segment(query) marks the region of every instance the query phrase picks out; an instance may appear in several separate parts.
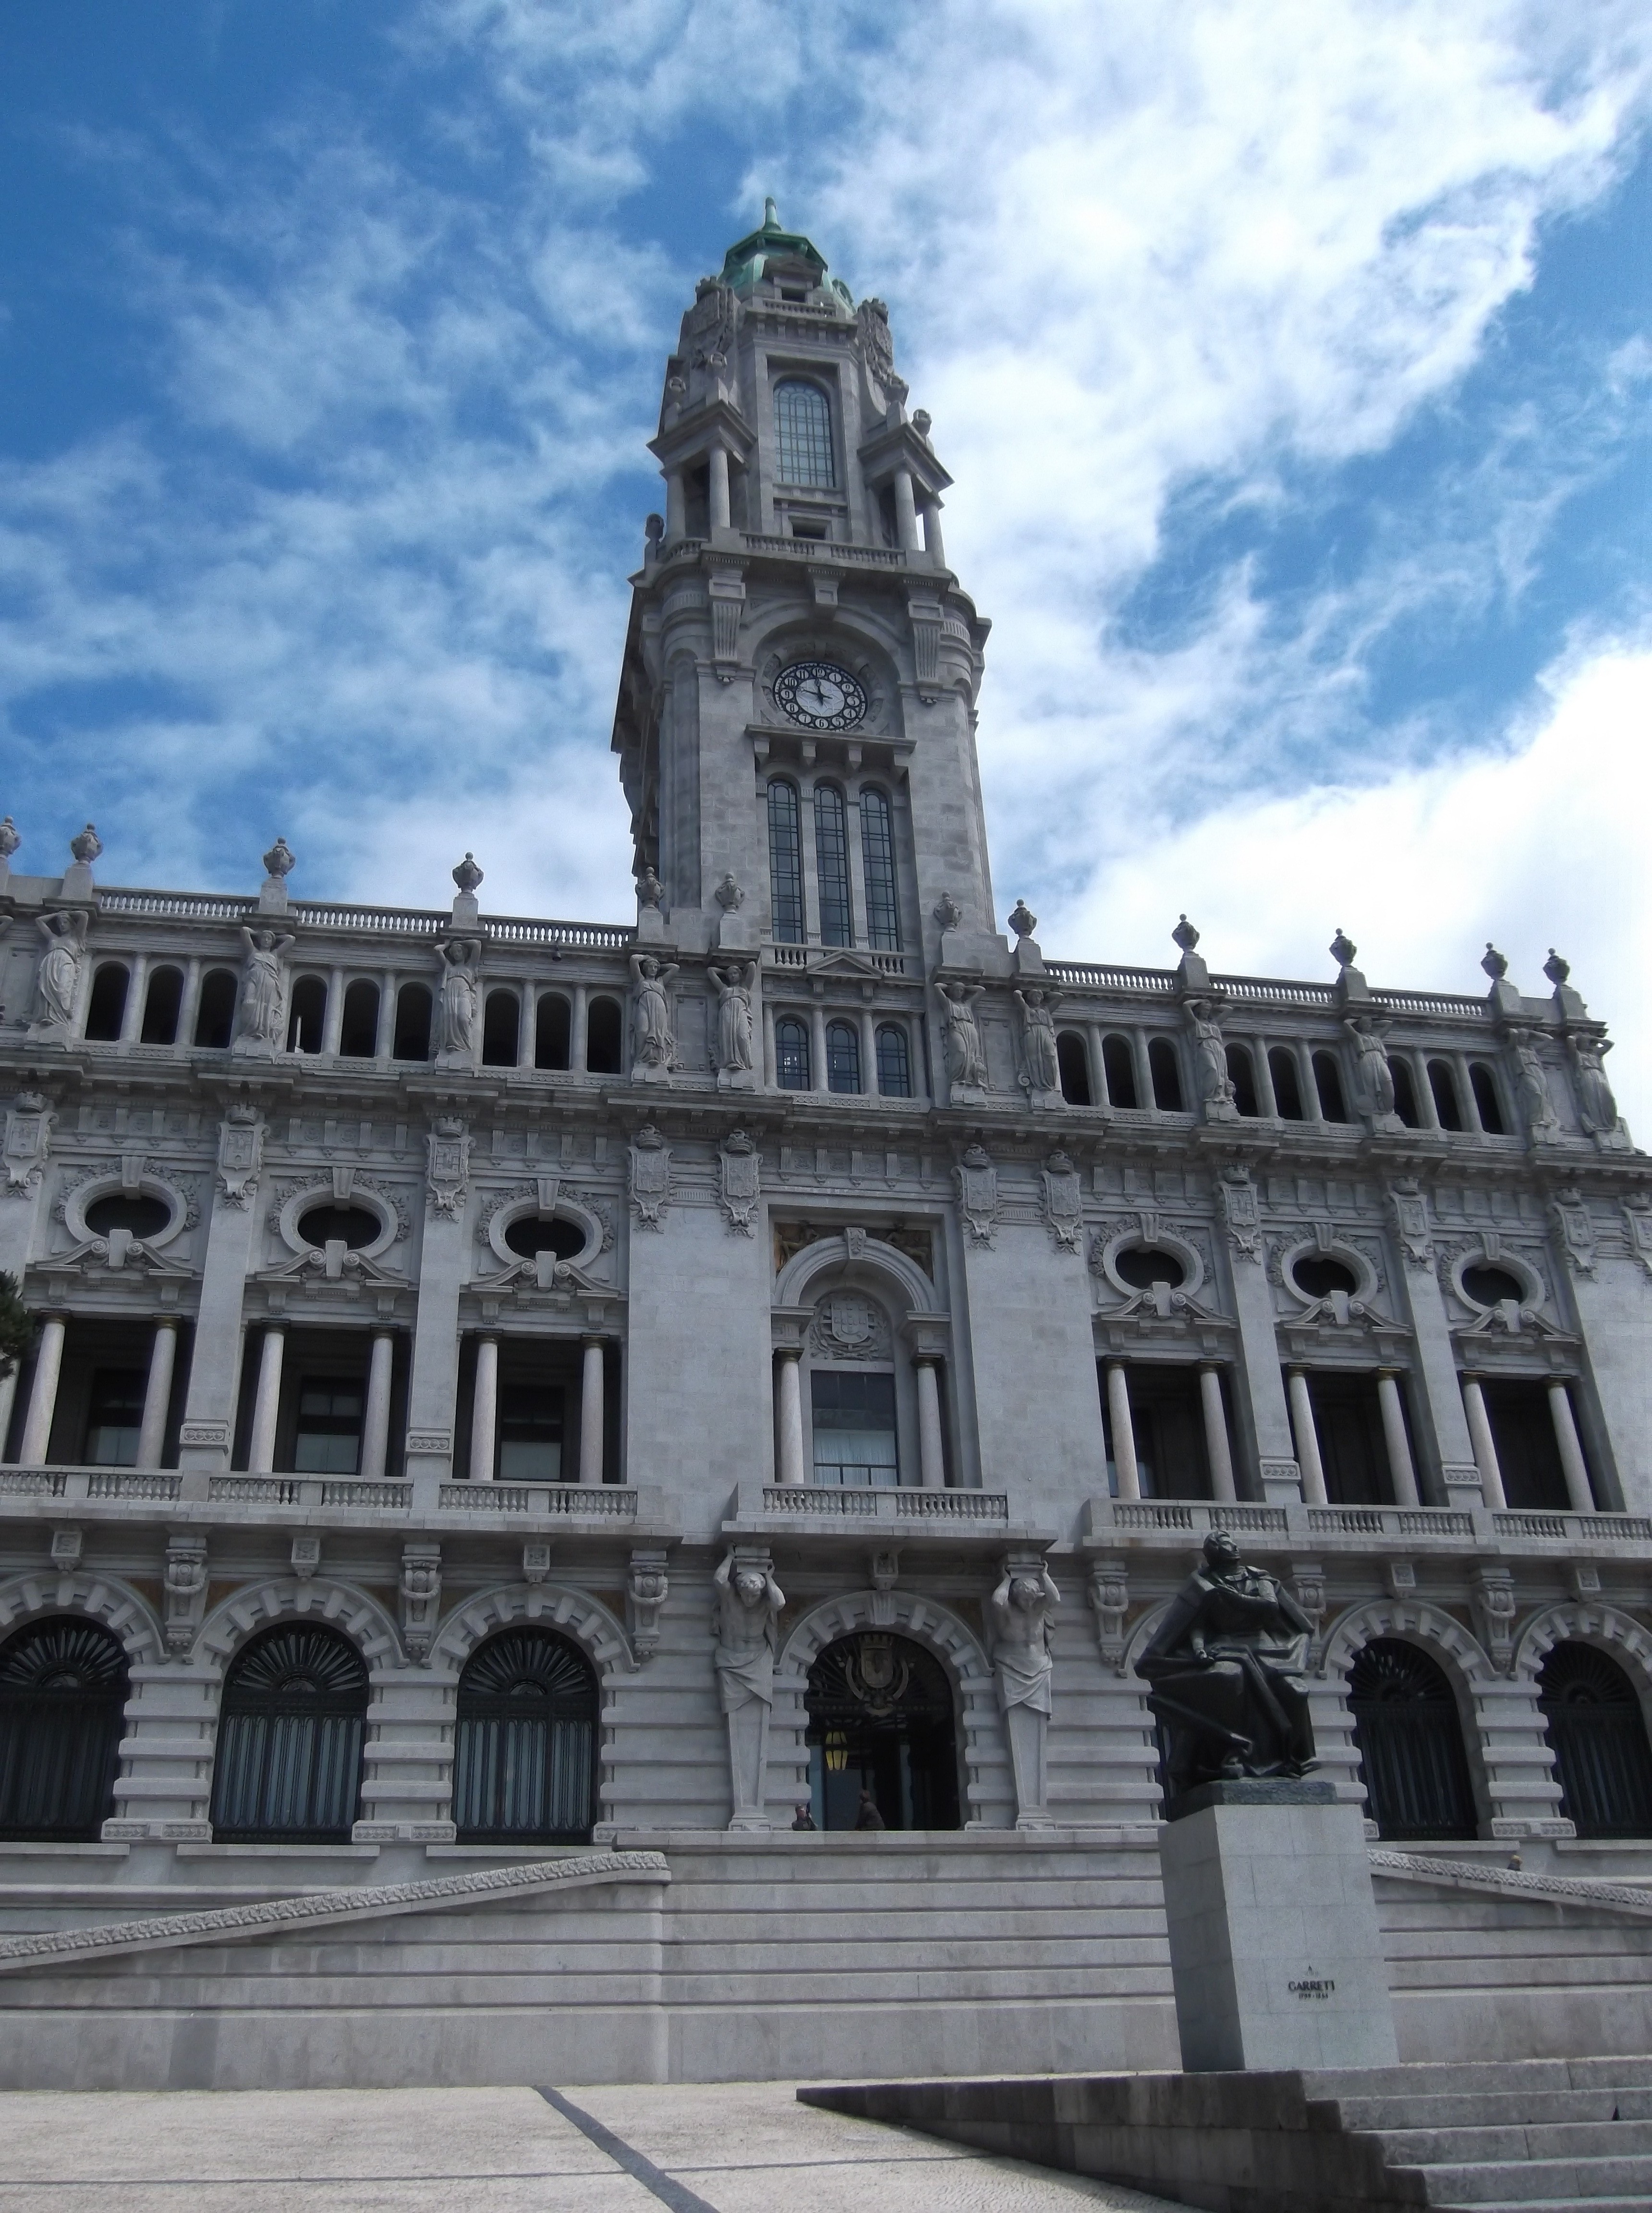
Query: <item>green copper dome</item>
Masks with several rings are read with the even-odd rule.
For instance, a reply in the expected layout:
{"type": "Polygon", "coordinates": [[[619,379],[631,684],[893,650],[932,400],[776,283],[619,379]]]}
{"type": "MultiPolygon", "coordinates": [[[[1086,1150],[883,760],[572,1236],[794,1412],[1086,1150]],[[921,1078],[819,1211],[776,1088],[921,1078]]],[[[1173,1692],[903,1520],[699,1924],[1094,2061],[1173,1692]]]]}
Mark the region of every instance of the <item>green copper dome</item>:
{"type": "MultiPolygon", "coordinates": [[[[739,294],[747,295],[766,276],[794,275],[798,281],[818,286],[826,283],[827,263],[807,236],[785,231],[780,224],[775,200],[767,198],[763,225],[730,247],[726,254],[721,278],[739,294]]],[[[842,286],[832,287],[845,297],[842,286]]]]}

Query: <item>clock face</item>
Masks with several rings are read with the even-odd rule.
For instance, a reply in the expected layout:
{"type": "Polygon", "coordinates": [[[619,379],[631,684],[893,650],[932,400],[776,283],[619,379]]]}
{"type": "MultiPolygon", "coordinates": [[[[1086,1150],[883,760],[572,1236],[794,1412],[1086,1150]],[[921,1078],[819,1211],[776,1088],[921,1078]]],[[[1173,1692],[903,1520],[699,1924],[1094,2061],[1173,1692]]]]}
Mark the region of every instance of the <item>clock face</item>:
{"type": "Polygon", "coordinates": [[[849,672],[838,665],[820,661],[803,661],[784,668],[775,680],[774,696],[782,710],[794,722],[812,729],[844,730],[856,726],[863,719],[867,706],[866,696],[858,680],[849,672]]]}

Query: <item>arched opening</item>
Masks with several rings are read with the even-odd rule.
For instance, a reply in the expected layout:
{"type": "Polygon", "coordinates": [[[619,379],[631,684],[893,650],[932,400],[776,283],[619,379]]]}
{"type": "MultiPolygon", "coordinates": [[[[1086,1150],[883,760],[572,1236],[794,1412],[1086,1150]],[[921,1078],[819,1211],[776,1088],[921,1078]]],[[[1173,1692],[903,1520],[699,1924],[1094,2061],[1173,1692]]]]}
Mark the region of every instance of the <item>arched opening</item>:
{"type": "Polygon", "coordinates": [[[1241,1116],[1248,1119],[1256,1119],[1260,1112],[1256,1083],[1254,1065],[1249,1047],[1240,1044],[1229,1044],[1226,1049],[1225,1059],[1228,1076],[1233,1086],[1236,1108],[1241,1116]]]}
{"type": "Polygon", "coordinates": [[[1470,1082],[1482,1129],[1486,1134],[1506,1135],[1507,1128],[1494,1075],[1489,1065],[1478,1061],[1470,1064],[1470,1082]]]}
{"type": "Polygon", "coordinates": [[[1324,1051],[1314,1053],[1312,1060],[1314,1078],[1322,1118],[1328,1123],[1346,1123],[1350,1119],[1346,1110],[1340,1070],[1334,1055],[1324,1051]]]}
{"type": "Polygon", "coordinates": [[[348,1843],[359,1798],[361,1758],[369,1688],[367,1667],[357,1649],[342,1634],[320,1625],[283,1624],[258,1635],[239,1655],[224,1681],[210,1814],[215,1842],[348,1843]]]}
{"type": "Polygon", "coordinates": [[[1058,1033],[1057,1042],[1058,1068],[1062,1094],[1070,1104],[1086,1107],[1093,1104],[1087,1047],[1082,1033],[1065,1030],[1058,1033]]]}
{"type": "Polygon", "coordinates": [[[1454,1072],[1448,1063],[1436,1058],[1427,1064],[1427,1076],[1438,1122],[1442,1129],[1453,1132],[1461,1131],[1465,1125],[1454,1072]]]}
{"type": "Polygon", "coordinates": [[[1584,1838],[1646,1838],[1652,1835],[1652,1753],[1639,1700],[1627,1674],[1612,1659],[1592,1645],[1564,1640],[1553,1646],[1539,1672],[1539,1699],[1562,1794],[1560,1811],[1584,1838]]]}
{"type": "Polygon", "coordinates": [[[99,966],[94,974],[88,1006],[84,1034],[91,1041],[118,1041],[122,1029],[130,978],[127,967],[123,963],[106,962],[99,966]]]}
{"type": "Polygon", "coordinates": [[[869,1630],[838,1639],[823,1649],[809,1671],[806,1696],[811,1802],[814,1820],[821,1830],[853,1830],[857,1825],[864,1792],[888,1829],[955,1829],[960,1826],[956,1722],[953,1689],[941,1662],[912,1639],[889,1632],[869,1630]]]}
{"type": "Polygon", "coordinates": [[[1404,1126],[1414,1129],[1422,1125],[1411,1065],[1404,1055],[1390,1055],[1390,1068],[1394,1087],[1394,1112],[1404,1126]]]}
{"type": "Polygon", "coordinates": [[[868,944],[875,950],[899,950],[900,943],[892,814],[889,798],[876,788],[863,788],[859,799],[864,872],[868,944]]]}
{"type": "Polygon", "coordinates": [[[910,1053],[905,1032],[895,1024],[881,1025],[875,1037],[878,1088],[881,1096],[905,1098],[911,1095],[910,1053]]]}
{"type": "Polygon", "coordinates": [[[559,994],[548,991],[539,997],[535,1014],[534,1033],[534,1068],[552,1070],[568,1070],[570,1065],[571,1011],[569,1001],[559,994]]]}
{"type": "Polygon", "coordinates": [[[344,994],[338,1052],[342,1057],[371,1060],[376,1054],[381,995],[379,984],[370,979],[358,978],[349,984],[344,994]]]}
{"type": "Polygon", "coordinates": [[[808,1033],[804,1024],[794,1016],[781,1017],[774,1025],[777,1076],[778,1087],[796,1091],[806,1091],[812,1088],[808,1033]]]}
{"type": "Polygon", "coordinates": [[[1375,1638],[1366,1644],[1348,1670],[1349,1702],[1369,1810],[1384,1839],[1438,1840],[1473,1837],[1476,1828],[1473,1800],[1457,1706],[1450,1685],[1442,1668],[1415,1645],[1395,1638],[1375,1638]]]}
{"type": "Polygon", "coordinates": [[[817,783],[814,794],[820,942],[828,946],[845,947],[853,943],[845,807],[843,792],[834,784],[817,783]]]}
{"type": "Polygon", "coordinates": [[[836,1094],[858,1094],[861,1088],[860,1048],[856,1030],[848,1023],[835,1021],[826,1026],[827,1088],[836,1094]]]}
{"type": "Polygon", "coordinates": [[[570,1640],[536,1626],[507,1630],[479,1645],[463,1669],[458,1690],[454,1816],[460,1843],[535,1843],[571,1844],[588,1842],[596,1811],[597,1680],[588,1658],[570,1640]]]}
{"type": "Polygon", "coordinates": [[[490,991],[486,996],[484,1017],[482,1060],[484,1065],[515,1067],[518,1061],[521,1008],[516,991],[502,988],[490,991]]]}
{"type": "Polygon", "coordinates": [[[102,1625],[76,1616],[58,1616],[29,1625],[0,1647],[0,1837],[10,1841],[95,1842],[103,1821],[113,1812],[113,1794],[129,1686],[126,1656],[119,1640],[102,1625]]]}
{"type": "Polygon", "coordinates": [[[314,1055],[321,1052],[327,1002],[327,986],[323,979],[314,975],[298,978],[293,986],[287,1043],[288,1052],[314,1055]]]}
{"type": "Polygon", "coordinates": [[[1161,1111],[1184,1112],[1184,1101],[1180,1068],[1174,1047],[1169,1039],[1161,1037],[1151,1039],[1149,1048],[1149,1065],[1155,1107],[1161,1111]]]}
{"type": "Polygon", "coordinates": [[[1115,1034],[1104,1038],[1102,1053],[1104,1078],[1109,1102],[1115,1107],[1134,1111],[1139,1105],[1134,1060],[1130,1039],[1115,1034]]]}
{"type": "Polygon", "coordinates": [[[181,970],[168,965],[151,971],[147,982],[140,1042],[148,1045],[171,1046],[176,1041],[181,1006],[184,978],[181,970]]]}
{"type": "Polygon", "coordinates": [[[226,1050],[232,1042],[238,993],[237,979],[232,972],[220,968],[209,971],[203,979],[192,1041],[197,1049],[226,1050]]]}
{"type": "Polygon", "coordinates": [[[1271,1049],[1268,1054],[1268,1066],[1278,1113],[1281,1119],[1301,1122],[1305,1118],[1296,1055],[1286,1047],[1280,1046],[1271,1049]]]}
{"type": "Polygon", "coordinates": [[[805,937],[801,853],[800,804],[796,787],[785,779],[774,779],[767,786],[767,800],[771,905],[771,931],[775,942],[802,943],[805,937]]]}
{"type": "Polygon", "coordinates": [[[616,1074],[621,1073],[623,1027],[620,1006],[617,1001],[606,996],[592,999],[588,1005],[586,1064],[588,1073],[616,1074]]]}
{"type": "Polygon", "coordinates": [[[423,1063],[429,1059],[432,1010],[432,995],[429,987],[420,982],[403,985],[397,993],[393,1058],[399,1062],[423,1063]]]}

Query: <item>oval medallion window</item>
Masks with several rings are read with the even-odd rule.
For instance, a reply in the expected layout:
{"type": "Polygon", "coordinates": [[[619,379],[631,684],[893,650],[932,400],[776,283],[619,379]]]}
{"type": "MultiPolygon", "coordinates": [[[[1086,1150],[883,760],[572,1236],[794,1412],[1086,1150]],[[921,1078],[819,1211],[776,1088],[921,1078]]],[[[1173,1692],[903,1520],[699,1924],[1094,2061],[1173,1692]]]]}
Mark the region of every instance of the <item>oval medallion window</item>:
{"type": "Polygon", "coordinates": [[[1369,1811],[1384,1838],[1422,1840],[1471,1838],[1476,1833],[1475,1813],[1456,1702],[1447,1677],[1426,1654],[1400,1639],[1379,1638],[1366,1643],[1349,1670],[1349,1702],[1369,1811]]]}
{"type": "Polygon", "coordinates": [[[224,1684],[214,1779],[211,1821],[216,1842],[348,1843],[357,1813],[369,1685],[367,1667],[358,1650],[340,1634],[320,1626],[278,1626],[255,1638],[237,1658],[224,1684]]]}
{"type": "Polygon", "coordinates": [[[458,1690],[454,1815],[460,1843],[588,1843],[596,1807],[597,1680],[588,1659],[571,1642],[541,1629],[509,1630],[482,1644],[465,1667],[458,1690]]]}
{"type": "Polygon", "coordinates": [[[1487,1265],[1465,1266],[1460,1277],[1462,1288],[1468,1299],[1489,1308],[1511,1300],[1517,1305],[1523,1303],[1526,1295],[1522,1284],[1507,1270],[1487,1265]]]}
{"type": "Polygon", "coordinates": [[[329,1242],[342,1242],[350,1251],[360,1250],[374,1243],[381,1236],[382,1226],[377,1215],[365,1208],[326,1203],[308,1208],[300,1217],[297,1225],[299,1235],[312,1247],[322,1250],[329,1242]]]}
{"type": "Polygon", "coordinates": [[[152,1239],[166,1230],[172,1217],[172,1208],[163,1200],[143,1192],[129,1197],[124,1193],[113,1193],[93,1201],[85,1210],[86,1228],[95,1236],[107,1237],[112,1229],[125,1228],[135,1239],[152,1239]]]}
{"type": "Polygon", "coordinates": [[[576,1223],[562,1218],[528,1214],[511,1222],[504,1230],[503,1241],[510,1251],[521,1258],[534,1258],[541,1251],[550,1251],[559,1260],[570,1260],[585,1247],[586,1235],[576,1223]]]}
{"type": "Polygon", "coordinates": [[[113,1793],[129,1683],[125,1654],[117,1637],[98,1625],[76,1617],[60,1617],[32,1625],[0,1648],[0,1837],[14,1840],[95,1842],[103,1821],[113,1813],[113,1793]]]}
{"type": "Polygon", "coordinates": [[[1173,1289],[1185,1282],[1187,1271],[1180,1259],[1162,1248],[1137,1246],[1125,1248],[1114,1255],[1113,1265],[1120,1279],[1137,1289],[1148,1289],[1161,1281],[1173,1289]]]}
{"type": "Polygon", "coordinates": [[[1320,1254],[1302,1254],[1291,1263],[1290,1271],[1295,1285],[1305,1298],[1323,1299],[1338,1291],[1350,1296],[1358,1289],[1358,1278],[1352,1269],[1337,1259],[1320,1254]]]}

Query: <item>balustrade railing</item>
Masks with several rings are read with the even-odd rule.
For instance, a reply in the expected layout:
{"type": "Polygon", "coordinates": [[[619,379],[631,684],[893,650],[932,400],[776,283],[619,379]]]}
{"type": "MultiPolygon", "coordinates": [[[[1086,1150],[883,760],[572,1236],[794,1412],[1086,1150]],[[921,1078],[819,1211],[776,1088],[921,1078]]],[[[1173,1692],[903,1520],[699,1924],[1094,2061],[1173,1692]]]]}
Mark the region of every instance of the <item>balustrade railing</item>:
{"type": "Polygon", "coordinates": [[[441,1484],[439,1496],[442,1510],[480,1515],[516,1515],[611,1520],[635,1519],[639,1508],[637,1491],[620,1485],[551,1485],[455,1482],[441,1484]]]}
{"type": "Polygon", "coordinates": [[[765,1485],[763,1497],[765,1515],[848,1520],[1008,1522],[1008,1495],[982,1491],[846,1485],[842,1486],[765,1485]]]}

